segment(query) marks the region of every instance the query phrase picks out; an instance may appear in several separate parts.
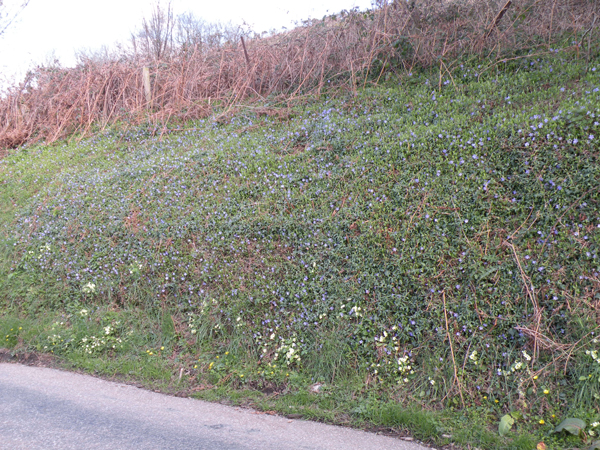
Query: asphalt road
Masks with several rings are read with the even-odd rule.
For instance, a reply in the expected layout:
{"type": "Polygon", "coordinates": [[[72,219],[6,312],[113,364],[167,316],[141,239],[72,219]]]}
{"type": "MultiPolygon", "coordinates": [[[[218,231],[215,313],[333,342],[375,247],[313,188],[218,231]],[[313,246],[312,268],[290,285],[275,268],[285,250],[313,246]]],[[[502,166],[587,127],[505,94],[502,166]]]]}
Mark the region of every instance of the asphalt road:
{"type": "Polygon", "coordinates": [[[350,429],[301,420],[294,420],[187,398],[178,398],[147,391],[132,386],[106,381],[89,376],[45,368],[6,363],[0,363],[0,449],[75,449],[79,450],[106,449],[114,450],[127,449],[143,450],[147,449],[274,450],[354,450],[428,450],[415,443],[350,429]]]}

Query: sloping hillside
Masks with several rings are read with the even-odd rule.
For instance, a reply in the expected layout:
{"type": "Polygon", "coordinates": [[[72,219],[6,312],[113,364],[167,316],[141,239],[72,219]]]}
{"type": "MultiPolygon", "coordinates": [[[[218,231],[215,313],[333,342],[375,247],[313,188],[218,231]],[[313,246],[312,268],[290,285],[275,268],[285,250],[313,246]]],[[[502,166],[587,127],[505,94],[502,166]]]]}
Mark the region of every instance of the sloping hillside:
{"type": "MultiPolygon", "coordinates": [[[[9,349],[51,352],[80,367],[134,379],[161,380],[173,390],[198,389],[219,396],[246,389],[266,392],[254,404],[336,422],[367,423],[410,430],[441,445],[453,440],[486,448],[504,448],[517,428],[521,434],[514,448],[531,448],[531,439],[544,437],[566,416],[584,419],[587,437],[600,417],[599,307],[600,303],[600,166],[599,162],[600,60],[585,61],[568,52],[553,51],[541,57],[525,57],[506,62],[466,61],[449,77],[437,71],[416,71],[386,85],[284,107],[269,105],[247,107],[171,129],[118,128],[83,141],[18,149],[0,162],[3,258],[0,294],[0,330],[9,349]],[[462,430],[461,417],[494,431],[501,417],[512,412],[516,422],[508,437],[492,437],[495,432],[462,430]],[[421,419],[382,413],[382,407],[417,405],[434,413],[421,419]],[[283,403],[268,394],[275,392],[288,400],[283,403]],[[320,394],[306,394],[310,385],[320,394]]],[[[543,439],[556,449],[580,438],[557,434],[543,439]]]]}

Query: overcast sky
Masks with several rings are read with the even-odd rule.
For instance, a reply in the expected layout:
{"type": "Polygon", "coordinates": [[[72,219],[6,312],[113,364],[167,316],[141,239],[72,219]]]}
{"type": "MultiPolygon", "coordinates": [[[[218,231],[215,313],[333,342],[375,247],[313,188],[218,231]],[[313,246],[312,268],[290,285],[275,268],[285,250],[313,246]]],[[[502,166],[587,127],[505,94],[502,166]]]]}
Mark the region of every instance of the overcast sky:
{"type": "MultiPolygon", "coordinates": [[[[29,67],[57,58],[64,66],[74,65],[76,51],[82,49],[99,49],[104,45],[112,48],[116,42],[126,42],[131,33],[139,26],[143,17],[148,15],[156,2],[152,0],[30,0],[29,5],[23,10],[18,19],[0,38],[0,84],[12,83],[22,78],[29,67]]],[[[212,22],[231,22],[235,24],[246,23],[259,32],[286,27],[291,28],[295,21],[310,18],[321,18],[325,15],[354,7],[369,8],[372,0],[296,0],[292,1],[272,0],[172,0],[171,3],[175,14],[191,11],[197,16],[212,22]]],[[[13,8],[23,0],[4,0],[5,7],[13,8]]]]}

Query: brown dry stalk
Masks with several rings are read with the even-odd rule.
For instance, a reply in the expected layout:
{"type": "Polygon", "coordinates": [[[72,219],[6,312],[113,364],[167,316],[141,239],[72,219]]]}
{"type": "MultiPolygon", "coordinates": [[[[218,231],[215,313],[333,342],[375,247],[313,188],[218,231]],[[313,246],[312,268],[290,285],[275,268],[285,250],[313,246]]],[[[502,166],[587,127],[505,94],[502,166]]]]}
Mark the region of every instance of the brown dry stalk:
{"type": "Polygon", "coordinates": [[[445,324],[450,347],[454,373],[454,381],[458,386],[462,404],[464,409],[465,405],[462,391],[462,387],[458,375],[453,346],[451,335],[449,330],[447,312],[445,297],[445,292],[442,292],[444,310],[445,324]]]}
{"type": "Polygon", "coordinates": [[[86,60],[74,68],[36,67],[23,82],[8,89],[0,100],[0,148],[14,148],[29,142],[58,140],[75,132],[88,134],[96,123],[102,128],[119,121],[132,126],[145,122],[163,128],[167,121],[185,121],[210,115],[215,104],[221,107],[268,96],[292,101],[300,96],[320,94],[323,89],[333,84],[354,88],[359,82],[364,86],[383,76],[387,70],[398,71],[404,68],[439,66],[440,74],[447,73],[452,79],[452,71],[442,60],[468,54],[488,54],[490,48],[501,58],[509,58],[518,49],[535,48],[537,37],[550,32],[548,43],[556,36],[590,30],[595,10],[594,2],[503,0],[484,2],[472,0],[416,0],[414,7],[394,3],[377,8],[368,13],[354,12],[341,14],[335,19],[316,20],[291,30],[265,38],[257,36],[239,41],[188,51],[181,49],[159,61],[125,52],[111,60],[86,60]],[[141,74],[144,66],[150,67],[153,107],[147,108],[141,74]],[[491,24],[494,30],[484,44],[482,24],[491,24]],[[377,72],[371,71],[378,60],[377,72]]]}
{"type": "Polygon", "coordinates": [[[571,345],[558,343],[547,336],[541,333],[537,330],[535,330],[526,327],[516,326],[515,329],[532,338],[538,343],[539,348],[546,350],[558,351],[562,351],[571,347],[571,345]]]}
{"type": "Polygon", "coordinates": [[[502,18],[512,3],[512,0],[508,0],[501,10],[500,11],[494,20],[487,33],[484,39],[488,39],[490,35],[497,26],[499,22],[502,18]]]}
{"type": "Polygon", "coordinates": [[[530,278],[525,273],[522,267],[516,250],[513,244],[506,242],[506,245],[509,246],[512,250],[520,272],[528,296],[532,302],[533,310],[533,316],[536,323],[535,331],[529,336],[534,338],[533,360],[536,360],[540,346],[540,336],[543,336],[539,332],[541,321],[541,311],[535,295],[535,291],[530,278]]]}

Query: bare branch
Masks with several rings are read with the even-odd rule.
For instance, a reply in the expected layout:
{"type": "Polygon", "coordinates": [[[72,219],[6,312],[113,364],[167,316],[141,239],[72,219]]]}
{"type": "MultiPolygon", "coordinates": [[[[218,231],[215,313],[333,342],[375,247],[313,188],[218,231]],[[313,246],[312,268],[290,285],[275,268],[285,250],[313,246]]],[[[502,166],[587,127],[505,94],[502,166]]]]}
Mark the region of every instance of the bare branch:
{"type": "MultiPolygon", "coordinates": [[[[23,10],[29,4],[30,0],[24,0],[16,9],[16,10],[12,12],[8,11],[9,12],[4,12],[0,9],[0,37],[5,33],[8,28],[12,25],[23,10]]],[[[4,8],[3,1],[0,0],[0,8],[3,8],[4,8]]]]}

